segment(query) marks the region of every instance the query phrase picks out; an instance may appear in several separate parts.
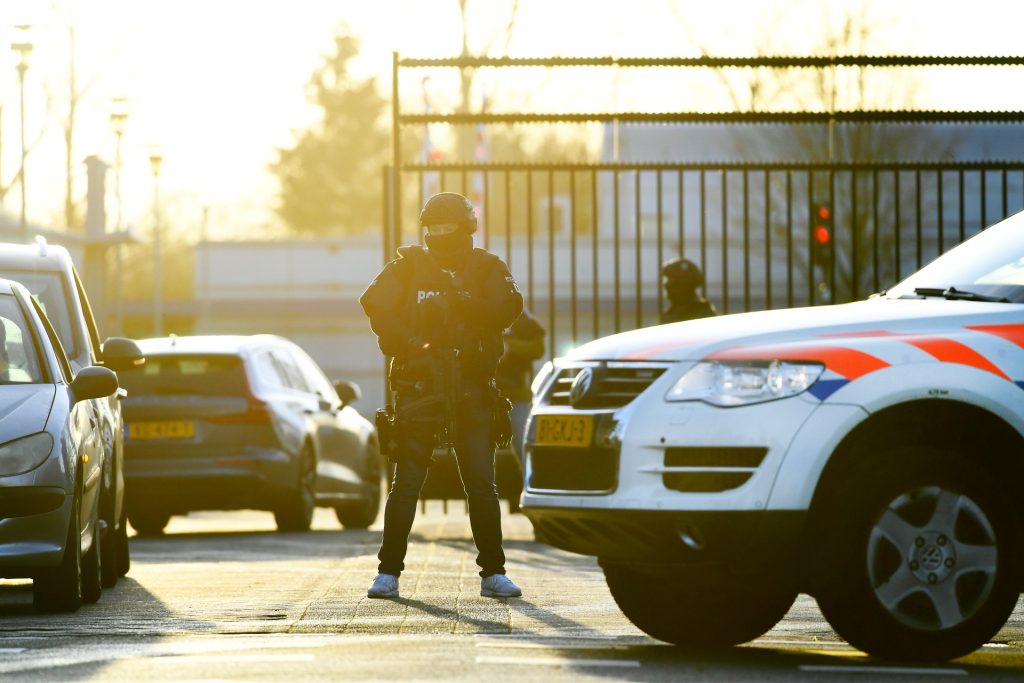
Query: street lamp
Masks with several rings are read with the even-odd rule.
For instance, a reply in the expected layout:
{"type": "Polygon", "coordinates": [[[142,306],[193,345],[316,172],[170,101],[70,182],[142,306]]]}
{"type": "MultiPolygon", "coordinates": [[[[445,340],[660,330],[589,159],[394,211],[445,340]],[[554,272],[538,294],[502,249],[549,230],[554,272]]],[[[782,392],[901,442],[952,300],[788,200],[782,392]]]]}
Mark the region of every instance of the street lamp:
{"type": "Polygon", "coordinates": [[[116,140],[115,155],[115,186],[116,216],[115,233],[118,237],[118,242],[114,245],[115,263],[115,323],[118,334],[123,334],[124,326],[123,287],[123,249],[120,241],[123,228],[123,206],[121,185],[122,171],[122,139],[128,114],[127,109],[127,101],[124,97],[113,98],[110,119],[116,140]]]}
{"type": "Polygon", "coordinates": [[[25,76],[28,66],[28,56],[32,50],[32,44],[28,39],[30,25],[18,25],[14,27],[17,32],[15,40],[11,44],[12,50],[18,54],[18,62],[15,67],[18,73],[20,93],[20,134],[21,156],[18,177],[20,187],[21,201],[20,228],[22,239],[27,240],[26,196],[25,167],[27,153],[25,138],[25,76]]]}
{"type": "Polygon", "coordinates": [[[121,173],[122,167],[121,144],[128,115],[126,97],[113,98],[110,116],[111,125],[116,138],[115,157],[115,186],[116,216],[116,230],[121,231],[123,224],[123,209],[121,189],[121,173]]]}
{"type": "Polygon", "coordinates": [[[158,337],[163,336],[162,327],[162,282],[160,248],[160,235],[161,229],[159,207],[159,172],[163,158],[159,148],[152,148],[149,155],[153,180],[153,286],[154,290],[153,294],[154,336],[158,337]]]}

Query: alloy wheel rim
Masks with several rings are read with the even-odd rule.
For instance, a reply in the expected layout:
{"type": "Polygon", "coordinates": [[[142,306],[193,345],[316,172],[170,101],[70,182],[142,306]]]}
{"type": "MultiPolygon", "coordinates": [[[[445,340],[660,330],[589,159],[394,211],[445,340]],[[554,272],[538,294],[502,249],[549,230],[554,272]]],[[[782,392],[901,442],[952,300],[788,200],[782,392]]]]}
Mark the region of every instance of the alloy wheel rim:
{"type": "Polygon", "coordinates": [[[973,618],[986,603],[994,587],[998,563],[996,536],[989,518],[975,501],[960,492],[939,486],[928,486],[909,491],[891,500],[875,521],[869,534],[867,558],[868,576],[876,598],[887,612],[904,625],[920,630],[937,631],[954,628],[973,618]]]}

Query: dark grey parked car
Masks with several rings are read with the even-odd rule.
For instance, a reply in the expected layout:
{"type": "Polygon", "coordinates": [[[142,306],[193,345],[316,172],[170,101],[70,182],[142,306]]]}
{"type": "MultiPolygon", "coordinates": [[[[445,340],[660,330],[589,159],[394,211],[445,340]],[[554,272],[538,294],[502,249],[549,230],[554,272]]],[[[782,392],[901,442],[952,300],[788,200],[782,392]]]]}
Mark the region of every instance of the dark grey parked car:
{"type": "Polygon", "coordinates": [[[141,534],[159,534],[173,514],[215,509],[260,509],[273,511],[279,531],[303,531],[309,529],[315,505],[333,507],[342,526],[365,529],[377,518],[386,468],[379,454],[375,427],[349,405],[360,396],[357,386],[345,381],[332,385],[314,361],[297,345],[279,336],[256,335],[172,337],[140,340],[146,364],[119,374],[128,396],[123,403],[126,426],[126,471],[129,521],[141,534]]]}
{"type": "Polygon", "coordinates": [[[0,578],[32,578],[35,607],[48,611],[75,611],[84,602],[96,602],[102,591],[101,548],[105,539],[102,534],[103,444],[91,400],[117,392],[117,378],[110,369],[96,366],[81,368],[75,375],[58,338],[42,310],[22,285],[0,278],[0,578]]]}

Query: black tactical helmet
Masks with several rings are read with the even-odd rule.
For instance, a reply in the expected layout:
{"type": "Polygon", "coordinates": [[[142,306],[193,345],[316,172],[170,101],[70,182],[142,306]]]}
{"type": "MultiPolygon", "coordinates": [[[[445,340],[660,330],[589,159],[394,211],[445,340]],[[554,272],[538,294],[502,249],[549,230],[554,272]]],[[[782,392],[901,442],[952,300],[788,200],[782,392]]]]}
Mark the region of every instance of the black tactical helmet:
{"type": "Polygon", "coordinates": [[[699,267],[691,261],[684,259],[673,259],[664,264],[661,271],[668,289],[694,290],[704,285],[704,277],[699,267]]]}
{"type": "Polygon", "coordinates": [[[449,223],[457,224],[470,234],[475,232],[477,228],[477,219],[474,208],[467,198],[459,194],[450,192],[442,192],[429,198],[422,210],[420,216],[420,226],[426,226],[449,223]]]}

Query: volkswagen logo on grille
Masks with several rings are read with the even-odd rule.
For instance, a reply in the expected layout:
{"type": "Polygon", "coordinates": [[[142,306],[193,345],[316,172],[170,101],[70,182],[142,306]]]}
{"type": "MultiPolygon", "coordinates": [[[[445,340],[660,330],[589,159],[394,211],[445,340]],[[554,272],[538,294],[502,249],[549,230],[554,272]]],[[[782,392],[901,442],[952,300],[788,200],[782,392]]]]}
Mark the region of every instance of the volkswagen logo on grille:
{"type": "Polygon", "coordinates": [[[570,404],[575,407],[584,401],[588,392],[590,391],[594,383],[594,372],[592,367],[584,367],[576,376],[570,388],[569,399],[570,404]]]}

